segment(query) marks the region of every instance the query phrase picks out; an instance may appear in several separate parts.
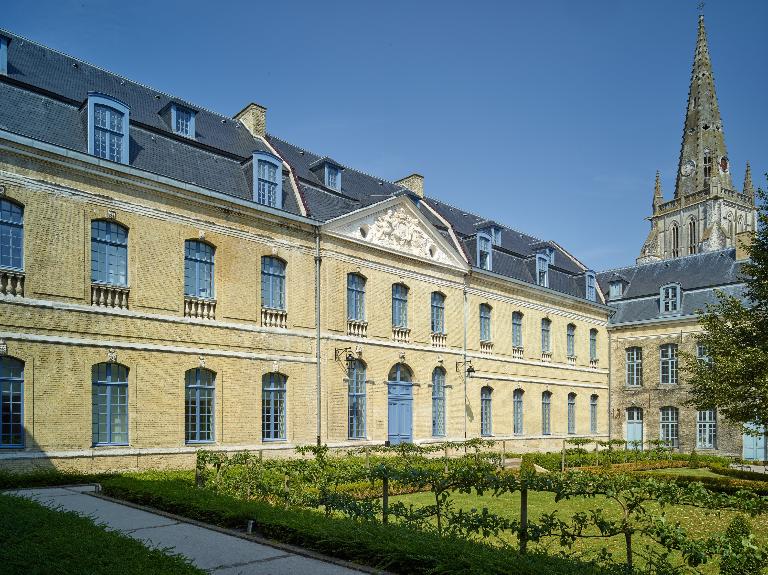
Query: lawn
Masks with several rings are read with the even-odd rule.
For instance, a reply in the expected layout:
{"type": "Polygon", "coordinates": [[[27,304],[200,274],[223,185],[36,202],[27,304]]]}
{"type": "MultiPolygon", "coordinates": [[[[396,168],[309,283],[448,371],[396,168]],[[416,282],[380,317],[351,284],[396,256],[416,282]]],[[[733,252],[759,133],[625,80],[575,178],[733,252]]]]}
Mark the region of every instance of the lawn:
{"type": "Polygon", "coordinates": [[[69,512],[54,511],[26,499],[0,494],[0,560],[1,570],[4,575],[22,574],[27,575],[58,573],[93,575],[122,575],[154,573],[173,575],[200,575],[204,573],[177,556],[169,556],[159,550],[148,549],[140,542],[119,533],[104,530],[88,519],[69,512]]]}
{"type": "MultiPolygon", "coordinates": [[[[556,502],[553,493],[530,491],[528,497],[529,521],[535,522],[542,514],[557,511],[561,519],[569,518],[578,512],[585,512],[591,509],[600,508],[610,517],[620,517],[620,509],[616,503],[604,497],[586,498],[580,497],[556,502]]],[[[725,530],[735,512],[714,513],[707,510],[681,506],[670,506],[665,509],[668,519],[673,522],[679,522],[693,538],[703,538],[725,530]]],[[[453,493],[451,498],[455,510],[461,509],[466,510],[487,508],[489,512],[510,518],[520,518],[520,493],[506,494],[498,497],[488,494],[481,496],[474,494],[453,493]]],[[[623,536],[610,538],[601,537],[578,539],[572,550],[579,556],[588,560],[596,557],[604,546],[617,560],[623,560],[626,554],[623,536]]],[[[430,493],[415,493],[390,498],[390,502],[399,501],[417,507],[434,504],[434,496],[430,493]]],[[[749,520],[758,538],[764,543],[768,542],[768,516],[759,516],[749,520]]],[[[543,550],[556,555],[567,548],[561,547],[557,539],[545,538],[541,542],[529,544],[529,548],[543,550]]],[[[646,541],[639,537],[632,543],[636,553],[643,554],[646,541]]],[[[495,542],[502,544],[510,543],[516,547],[517,541],[513,536],[506,534],[495,542]]],[[[704,573],[718,573],[717,566],[710,564],[699,568],[704,573]]],[[[699,469],[687,469],[693,473],[711,472],[699,469]]],[[[637,563],[643,563],[642,558],[636,557],[637,563]]],[[[675,469],[676,473],[685,470],[675,469]]]]}

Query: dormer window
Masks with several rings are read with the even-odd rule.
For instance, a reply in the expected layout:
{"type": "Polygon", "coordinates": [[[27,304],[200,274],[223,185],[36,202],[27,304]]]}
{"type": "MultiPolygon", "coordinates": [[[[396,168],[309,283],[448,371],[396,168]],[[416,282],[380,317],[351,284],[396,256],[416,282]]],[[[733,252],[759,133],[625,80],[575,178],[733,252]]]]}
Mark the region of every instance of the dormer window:
{"type": "Polygon", "coordinates": [[[479,268],[490,271],[492,268],[492,241],[491,237],[485,234],[478,234],[477,239],[477,264],[479,268]]]}
{"type": "Polygon", "coordinates": [[[624,283],[620,280],[614,280],[609,283],[609,299],[611,300],[620,299],[623,295],[624,283]]]}
{"type": "Polygon", "coordinates": [[[102,94],[90,93],[88,97],[87,111],[88,115],[88,152],[95,156],[116,162],[127,164],[129,160],[129,108],[123,103],[111,97],[102,94]]]}
{"type": "Polygon", "coordinates": [[[662,314],[668,314],[677,313],[680,308],[680,286],[677,284],[668,284],[670,285],[663,286],[660,291],[660,309],[662,314]]]}
{"type": "Polygon", "coordinates": [[[536,255],[536,282],[538,286],[548,287],[548,269],[550,261],[548,255],[544,253],[541,253],[536,255]]]}
{"type": "Polygon", "coordinates": [[[596,300],[596,282],[595,273],[590,270],[586,272],[586,299],[595,302],[596,300]]]}
{"type": "Polygon", "coordinates": [[[325,169],[325,184],[327,187],[337,191],[341,191],[341,172],[339,168],[331,164],[326,164],[325,169]]]}
{"type": "Polygon", "coordinates": [[[555,264],[555,249],[551,247],[547,247],[546,249],[545,247],[544,253],[548,256],[550,266],[555,264]]]}
{"type": "Polygon", "coordinates": [[[254,175],[253,179],[254,193],[254,201],[260,204],[272,207],[281,208],[283,204],[282,197],[282,161],[277,157],[271,154],[264,152],[254,152],[253,165],[254,175]]]}
{"type": "Polygon", "coordinates": [[[3,36],[0,36],[0,75],[7,75],[7,69],[8,51],[9,39],[3,36]]]}
{"type": "Polygon", "coordinates": [[[494,225],[490,230],[493,245],[497,245],[497,246],[501,245],[502,229],[494,225]]]}
{"type": "Polygon", "coordinates": [[[191,138],[195,138],[195,112],[189,109],[172,103],[171,112],[171,122],[174,133],[191,138]]]}

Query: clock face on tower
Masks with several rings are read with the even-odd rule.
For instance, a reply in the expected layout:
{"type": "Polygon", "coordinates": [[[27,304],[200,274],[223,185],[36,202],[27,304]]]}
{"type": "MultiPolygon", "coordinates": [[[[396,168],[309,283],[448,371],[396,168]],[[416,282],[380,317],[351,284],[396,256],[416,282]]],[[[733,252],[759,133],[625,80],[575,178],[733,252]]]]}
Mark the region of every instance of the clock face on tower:
{"type": "Polygon", "coordinates": [[[681,175],[685,177],[690,176],[695,170],[696,164],[694,160],[689,159],[683,163],[680,169],[681,175]]]}

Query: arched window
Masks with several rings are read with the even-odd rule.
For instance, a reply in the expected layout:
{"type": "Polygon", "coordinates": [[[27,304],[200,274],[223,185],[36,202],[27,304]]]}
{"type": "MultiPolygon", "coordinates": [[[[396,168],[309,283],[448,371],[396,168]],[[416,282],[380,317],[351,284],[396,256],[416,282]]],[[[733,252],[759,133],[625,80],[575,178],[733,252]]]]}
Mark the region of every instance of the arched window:
{"type": "Polygon", "coordinates": [[[215,375],[213,371],[202,368],[188,369],[185,375],[185,439],[187,443],[201,443],[214,441],[214,421],[215,375]]]}
{"type": "Polygon", "coordinates": [[[118,100],[102,94],[89,94],[88,101],[88,122],[89,126],[88,139],[88,153],[98,157],[117,162],[127,164],[129,160],[129,110],[127,106],[118,100]]]}
{"type": "Polygon", "coordinates": [[[598,433],[598,399],[599,399],[597,394],[592,394],[590,398],[590,433],[594,434],[598,433]]]}
{"type": "Polygon", "coordinates": [[[254,199],[257,203],[271,207],[283,208],[282,187],[282,159],[267,152],[256,151],[253,155],[253,191],[254,199]]]}
{"type": "Polygon", "coordinates": [[[492,387],[484,386],[481,390],[481,436],[488,436],[492,435],[492,387]]]}
{"type": "Polygon", "coordinates": [[[567,413],[567,424],[568,434],[576,434],[576,394],[572,392],[568,394],[567,413]]]}
{"type": "Polygon", "coordinates": [[[366,435],[366,365],[359,359],[353,362],[349,367],[348,374],[348,437],[351,439],[365,439],[366,435]]]}
{"type": "Polygon", "coordinates": [[[522,326],[523,316],[521,312],[515,311],[512,315],[512,343],[513,347],[518,348],[523,348],[523,331],[522,326]]]}
{"type": "Polygon", "coordinates": [[[680,253],[679,228],[677,222],[673,222],[671,226],[671,253],[672,257],[679,257],[680,253]]]}
{"type": "Polygon", "coordinates": [[[523,435],[523,399],[524,393],[522,389],[515,389],[513,393],[513,433],[516,435],[523,435]]]}
{"type": "Polygon", "coordinates": [[[594,362],[598,360],[597,344],[598,330],[593,328],[594,329],[590,329],[589,335],[590,353],[590,361],[594,362]]]}
{"type": "Polygon", "coordinates": [[[263,441],[270,441],[283,440],[287,439],[286,426],[286,376],[279,373],[268,373],[263,375],[262,380],[262,437],[263,441]]]}
{"type": "Polygon", "coordinates": [[[100,363],[92,366],[92,411],[93,419],[92,432],[94,445],[128,445],[128,367],[115,363],[100,363]]]}
{"type": "Polygon", "coordinates": [[[127,253],[128,245],[127,240],[128,232],[127,228],[115,222],[104,220],[93,220],[91,228],[91,254],[92,282],[125,287],[128,283],[127,253]]]}
{"type": "Polygon", "coordinates": [[[412,373],[410,369],[407,365],[402,363],[398,363],[393,366],[390,371],[388,375],[388,381],[396,383],[403,382],[408,383],[412,382],[412,373]]]}
{"type": "Polygon", "coordinates": [[[643,410],[639,407],[630,407],[626,409],[627,418],[626,439],[629,449],[642,450],[643,446],[644,431],[643,426],[643,410]]]}
{"type": "Polygon", "coordinates": [[[552,393],[548,391],[544,391],[542,394],[542,435],[551,435],[551,401],[552,393]]]}
{"type": "Polygon", "coordinates": [[[0,267],[9,269],[23,270],[23,206],[5,199],[0,199],[0,267]]]}
{"type": "Polygon", "coordinates": [[[678,353],[678,345],[669,343],[660,346],[660,383],[673,385],[678,383],[677,355],[678,353]]]}
{"type": "Polygon", "coordinates": [[[432,435],[436,437],[442,437],[446,435],[446,393],[445,382],[446,372],[442,367],[438,367],[433,370],[432,379],[432,435]]]}
{"type": "Polygon", "coordinates": [[[696,221],[693,217],[689,219],[688,226],[688,254],[694,254],[698,252],[698,247],[697,226],[696,221]]]}
{"type": "Polygon", "coordinates": [[[431,330],[433,334],[445,334],[445,295],[439,292],[432,292],[431,297],[431,330]]]}
{"type": "Polygon", "coordinates": [[[212,299],[214,295],[214,262],[215,248],[208,243],[196,240],[185,240],[185,295],[199,298],[212,299]]]}
{"type": "Polygon", "coordinates": [[[24,363],[17,359],[3,355],[0,359],[0,448],[23,448],[25,443],[23,417],[23,401],[24,363]]]}
{"type": "Polygon", "coordinates": [[[551,328],[551,321],[547,318],[543,318],[541,321],[541,349],[542,353],[551,353],[551,340],[550,336],[551,328]]]}
{"type": "Polygon", "coordinates": [[[679,444],[679,412],[678,408],[670,406],[665,406],[660,408],[660,440],[668,447],[677,448],[679,444]]]}
{"type": "Polygon", "coordinates": [[[365,292],[366,280],[362,275],[355,273],[349,273],[347,276],[347,315],[349,320],[358,321],[365,321],[365,292]]]}
{"type": "Polygon", "coordinates": [[[393,327],[408,328],[408,287],[403,284],[396,283],[392,287],[392,323],[393,327]]]}
{"type": "Polygon", "coordinates": [[[285,293],[286,263],[277,257],[264,256],[262,259],[262,273],[261,277],[262,297],[262,307],[271,309],[286,310],[285,293]]]}
{"type": "Polygon", "coordinates": [[[699,449],[717,449],[717,421],[716,410],[710,409],[708,410],[701,410],[697,412],[697,438],[696,447],[699,449]]]}
{"type": "Polygon", "coordinates": [[[571,358],[575,357],[575,334],[576,326],[573,324],[567,324],[567,357],[571,358]]]}
{"type": "Polygon", "coordinates": [[[629,387],[638,387],[642,385],[642,348],[638,347],[630,347],[625,349],[626,359],[626,385],[629,387]]]}
{"type": "Polygon", "coordinates": [[[480,341],[491,341],[491,307],[487,304],[480,304],[479,308],[480,328],[480,341]]]}

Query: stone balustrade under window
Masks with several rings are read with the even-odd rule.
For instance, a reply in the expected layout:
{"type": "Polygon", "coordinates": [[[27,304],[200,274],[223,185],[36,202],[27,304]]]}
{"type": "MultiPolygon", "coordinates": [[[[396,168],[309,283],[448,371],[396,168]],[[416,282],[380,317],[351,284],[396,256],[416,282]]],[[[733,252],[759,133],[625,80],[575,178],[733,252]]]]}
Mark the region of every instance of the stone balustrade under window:
{"type": "Polygon", "coordinates": [[[511,353],[512,358],[517,359],[523,359],[524,357],[524,348],[522,347],[513,347],[511,353]]]}
{"type": "Polygon", "coordinates": [[[24,287],[25,275],[23,271],[13,270],[4,270],[0,270],[0,294],[4,295],[17,296],[22,297],[24,294],[24,287]]]}
{"type": "Polygon", "coordinates": [[[575,366],[577,362],[577,357],[575,356],[569,356],[568,355],[567,360],[568,365],[575,366]]]}
{"type": "Polygon", "coordinates": [[[91,287],[91,303],[95,306],[122,309],[128,309],[128,304],[130,288],[127,286],[121,286],[97,283],[93,283],[91,287]]]}
{"type": "Polygon", "coordinates": [[[541,361],[546,362],[551,362],[552,360],[552,352],[546,351],[542,351],[541,356],[541,361]]]}
{"type": "Polygon", "coordinates": [[[594,369],[598,368],[599,363],[599,359],[595,358],[594,359],[590,359],[590,367],[594,369]]]}
{"type": "Polygon", "coordinates": [[[480,349],[482,353],[484,353],[489,354],[493,352],[493,348],[494,346],[492,341],[485,340],[480,342],[480,349]]]}
{"type": "Polygon", "coordinates": [[[398,343],[408,343],[410,335],[410,328],[397,326],[393,326],[392,331],[393,336],[393,340],[398,343]]]}
{"type": "Polygon", "coordinates": [[[261,322],[263,327],[283,328],[287,328],[287,311],[283,309],[278,309],[262,307],[261,314],[261,322]]]}
{"type": "Polygon", "coordinates": [[[360,337],[367,337],[367,329],[368,323],[365,321],[350,319],[348,319],[348,328],[347,332],[349,336],[360,337]]]}
{"type": "Polygon", "coordinates": [[[190,317],[200,319],[215,319],[216,303],[216,299],[201,298],[185,295],[184,302],[184,313],[185,317],[190,317]]]}
{"type": "Polygon", "coordinates": [[[447,346],[447,334],[443,333],[434,333],[434,331],[431,335],[431,343],[433,347],[439,348],[443,348],[447,346]]]}

